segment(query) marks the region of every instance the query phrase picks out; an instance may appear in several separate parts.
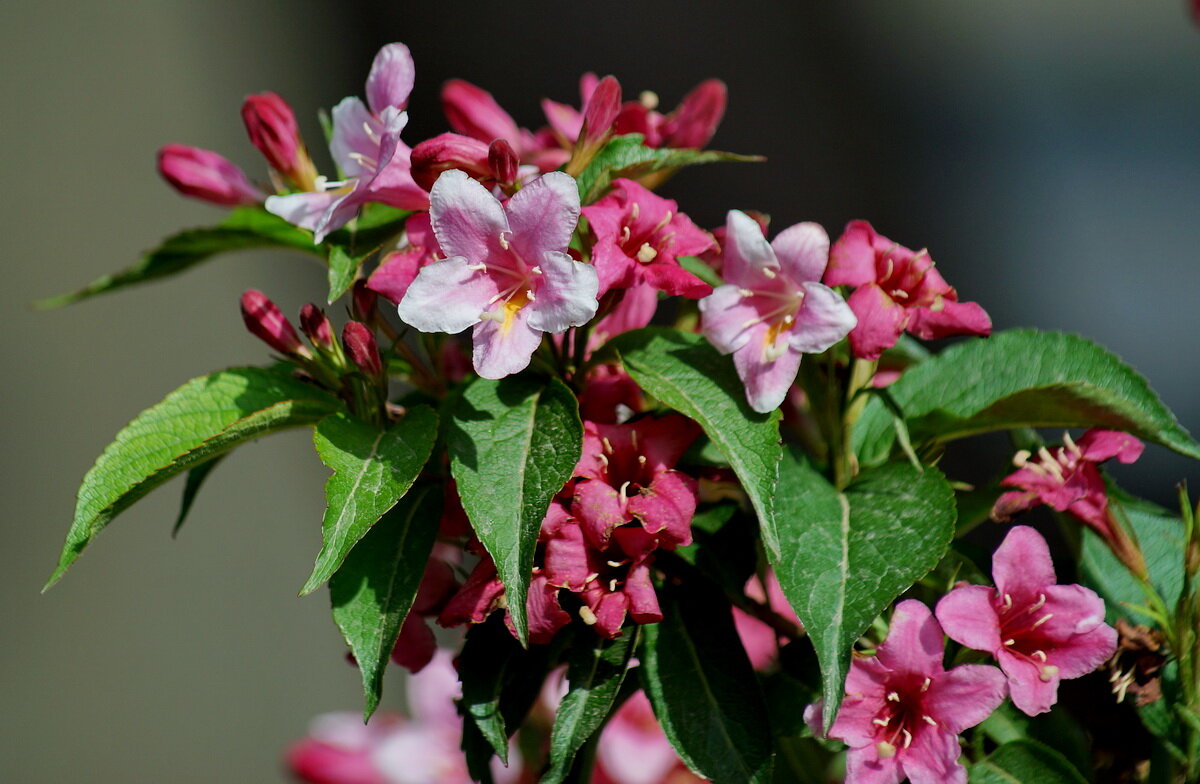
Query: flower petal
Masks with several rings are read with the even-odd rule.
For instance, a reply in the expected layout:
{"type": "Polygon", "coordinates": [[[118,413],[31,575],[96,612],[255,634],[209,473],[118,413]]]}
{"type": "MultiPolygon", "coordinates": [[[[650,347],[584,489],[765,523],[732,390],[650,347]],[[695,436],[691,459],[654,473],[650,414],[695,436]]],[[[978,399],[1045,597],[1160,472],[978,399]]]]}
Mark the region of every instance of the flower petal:
{"type": "Polygon", "coordinates": [[[496,294],[496,284],[463,256],[453,257],[422,267],[397,308],[401,320],[423,332],[443,332],[455,334],[477,323],[490,298],[496,294]]]}
{"type": "Polygon", "coordinates": [[[505,139],[520,153],[520,132],[513,118],[499,106],[491,94],[481,88],[462,80],[452,79],[445,84],[442,91],[443,109],[451,128],[455,131],[487,143],[499,138],[505,139]]]}
{"type": "Polygon", "coordinates": [[[1001,648],[1000,623],[994,605],[995,591],[990,586],[968,585],[955,588],[943,597],[936,606],[936,617],[948,637],[967,647],[976,650],[991,652],[1001,648]]]}
{"type": "Polygon", "coordinates": [[[1093,428],[1088,430],[1081,436],[1077,445],[1082,451],[1085,460],[1100,462],[1115,457],[1123,464],[1133,463],[1140,456],[1145,447],[1141,441],[1128,433],[1093,428]]]}
{"type": "Polygon", "coordinates": [[[327,191],[323,192],[303,192],[280,196],[271,196],[266,199],[264,206],[267,211],[298,227],[313,230],[334,202],[344,197],[348,191],[327,191]]]}
{"type": "Polygon", "coordinates": [[[473,332],[473,367],[482,378],[499,379],[522,370],[529,365],[532,355],[541,343],[543,332],[529,326],[528,305],[501,323],[490,319],[477,323],[473,332]]]}
{"type": "Polygon", "coordinates": [[[512,246],[532,264],[539,264],[537,260],[547,251],[565,252],[577,225],[580,213],[580,203],[577,184],[571,176],[562,172],[550,172],[522,187],[508,202],[505,208],[512,233],[512,246]]]}
{"type": "Polygon", "coordinates": [[[660,546],[672,547],[689,545],[692,540],[690,524],[696,508],[697,492],[696,480],[679,472],[671,470],[660,473],[648,487],[643,487],[640,493],[631,497],[628,504],[628,511],[639,519],[647,532],[660,535],[660,546]]]}
{"type": "Polygon", "coordinates": [[[751,333],[747,326],[760,318],[759,310],[754,305],[755,298],[744,296],[737,285],[727,284],[715,288],[713,293],[698,303],[702,316],[701,330],[704,335],[717,350],[723,354],[730,354],[740,349],[750,341],[751,333]]]}
{"type": "Polygon", "coordinates": [[[500,203],[487,189],[464,172],[457,170],[443,172],[434,185],[430,194],[430,213],[432,228],[440,246],[447,256],[464,256],[474,264],[486,262],[490,257],[501,254],[500,235],[509,231],[508,220],[500,203]]]}
{"type": "Polygon", "coordinates": [[[788,338],[791,349],[805,353],[820,353],[841,341],[857,324],[856,316],[844,299],[835,290],[816,282],[804,282],[800,285],[804,293],[804,299],[788,338]]]}
{"type": "Polygon", "coordinates": [[[765,267],[779,269],[779,263],[771,246],[763,235],[762,228],[753,218],[738,210],[730,210],[727,215],[725,240],[723,247],[723,272],[726,282],[737,285],[745,285],[758,283],[763,275],[758,271],[765,267]]]}
{"type": "Polygon", "coordinates": [[[961,752],[956,735],[936,728],[930,728],[917,733],[911,746],[897,754],[902,768],[909,778],[910,784],[967,784],[967,771],[958,761],[961,752]]]}
{"type": "Polygon", "coordinates": [[[599,306],[597,294],[599,284],[595,267],[573,259],[563,252],[548,251],[541,255],[539,265],[542,271],[542,285],[537,291],[537,298],[522,310],[529,310],[528,323],[531,329],[553,333],[560,333],[573,326],[579,326],[587,322],[595,316],[599,306]]]}
{"type": "Polygon", "coordinates": [[[962,665],[943,674],[933,680],[922,702],[929,715],[954,735],[978,724],[988,717],[1004,700],[1007,694],[1006,678],[998,668],[988,665],[962,665]]]}
{"type": "Polygon", "coordinates": [[[747,399],[752,409],[760,413],[766,413],[774,410],[783,402],[799,370],[803,354],[788,348],[772,360],[767,357],[768,346],[766,341],[769,333],[765,326],[761,324],[747,331],[751,338],[733,354],[735,367],[746,388],[747,399]]]}
{"type": "Polygon", "coordinates": [[[930,677],[943,673],[943,644],[942,631],[927,606],[917,600],[905,600],[896,605],[888,635],[877,651],[877,658],[885,668],[896,671],[919,674],[930,677]]]}
{"type": "Polygon", "coordinates": [[[849,222],[840,238],[833,244],[823,282],[831,286],[839,285],[860,286],[876,281],[875,263],[876,259],[875,243],[878,237],[871,225],[867,221],[856,220],[849,222]]]}
{"type": "Polygon", "coordinates": [[[926,340],[962,334],[982,336],[988,336],[992,330],[990,317],[982,307],[974,302],[960,302],[943,299],[939,308],[914,308],[908,329],[913,335],[926,340]]]}
{"type": "Polygon", "coordinates": [[[813,222],[804,222],[793,225],[781,232],[770,244],[785,273],[798,283],[808,281],[820,281],[828,264],[829,258],[830,240],[823,227],[813,222]]]}
{"type": "Polygon", "coordinates": [[[846,764],[846,780],[855,784],[898,784],[905,777],[897,756],[880,759],[873,744],[848,749],[846,764]]]}
{"type": "Polygon", "coordinates": [[[379,151],[382,123],[374,117],[360,99],[347,96],[332,109],[332,123],[333,129],[330,141],[330,154],[343,177],[357,177],[375,168],[365,164],[363,159],[376,160],[379,151]]]}
{"type": "Polygon", "coordinates": [[[909,318],[909,311],[896,302],[875,283],[869,283],[861,286],[852,293],[847,303],[857,318],[857,325],[849,335],[851,349],[856,357],[864,359],[877,359],[883,351],[895,345],[909,318]]]}
{"type": "Polygon", "coordinates": [[[1000,594],[1011,594],[1017,607],[1034,603],[1045,589],[1056,584],[1056,577],[1048,546],[1044,538],[1035,530],[1027,526],[1014,526],[994,553],[992,561],[992,575],[1000,594]]]}
{"type": "Polygon", "coordinates": [[[366,83],[366,93],[368,102],[374,114],[380,114],[388,107],[405,108],[414,85],[415,77],[415,65],[408,47],[401,43],[392,43],[381,48],[374,59],[366,83]]]}

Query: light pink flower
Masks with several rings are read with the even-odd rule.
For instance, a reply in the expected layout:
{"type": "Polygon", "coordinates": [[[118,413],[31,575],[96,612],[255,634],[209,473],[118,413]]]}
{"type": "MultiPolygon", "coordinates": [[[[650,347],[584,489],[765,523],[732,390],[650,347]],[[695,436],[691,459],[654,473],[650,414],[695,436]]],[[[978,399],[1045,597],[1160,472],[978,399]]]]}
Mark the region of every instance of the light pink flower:
{"type": "Polygon", "coordinates": [[[599,740],[593,778],[597,784],[698,784],[703,781],[689,771],[671,746],[655,716],[648,699],[643,691],[637,691],[623,704],[605,726],[599,740]]]}
{"type": "Polygon", "coordinates": [[[581,209],[597,239],[592,251],[592,260],[600,278],[600,295],[612,289],[626,289],[645,283],[670,295],[697,299],[711,294],[713,288],[678,265],[678,256],[699,254],[711,246],[713,241],[710,235],[697,227],[687,216],[679,212],[677,202],[656,195],[636,182],[626,179],[618,179],[613,182],[613,191],[597,202],[581,209]]]}
{"type": "Polygon", "coordinates": [[[431,223],[439,245],[449,257],[421,269],[397,308],[401,319],[422,332],[457,333],[473,325],[473,365],[481,377],[496,379],[525,369],[545,332],[558,333],[587,322],[596,314],[598,281],[595,268],[571,258],[566,250],[579,216],[579,198],[574,178],[559,172],[547,174],[525,186],[504,205],[464,172],[453,170],[442,173],[431,193],[431,223]]]}
{"type": "Polygon", "coordinates": [[[166,144],[158,151],[157,166],[160,175],[174,188],[182,194],[221,206],[237,206],[261,204],[267,196],[252,183],[241,169],[224,157],[215,152],[180,144],[166,144]]]}
{"type": "Polygon", "coordinates": [[[728,213],[724,249],[723,272],[726,283],[700,302],[703,335],[723,354],[732,354],[752,409],[763,413],[779,407],[797,374],[803,353],[820,353],[841,340],[856,324],[855,316],[840,295],[818,282],[827,265],[829,242],[825,231],[815,223],[799,223],[783,231],[769,245],[758,222],[734,209],[728,213]]]}
{"type": "Polygon", "coordinates": [[[924,340],[960,334],[988,336],[992,322],[981,306],[973,302],[959,302],[957,292],[939,275],[926,249],[914,252],[876,233],[869,223],[859,220],[848,224],[843,234],[833,246],[824,279],[825,284],[857,286],[848,301],[859,322],[850,335],[851,350],[857,358],[877,359],[884,350],[893,347],[904,330],[924,340]]]}
{"type": "MultiPolygon", "coordinates": [[[[960,751],[957,734],[983,721],[1003,702],[1006,692],[1004,674],[992,666],[964,665],[945,672],[943,665],[943,633],[927,607],[916,600],[905,600],[896,606],[888,636],[873,656],[855,656],[846,679],[846,696],[828,736],[848,743],[846,781],[855,784],[898,784],[906,775],[913,784],[966,784],[967,772],[958,762],[960,751]]],[[[818,703],[806,710],[806,717],[816,734],[820,733],[821,710],[818,703]]]]}
{"type": "Polygon", "coordinates": [[[1105,607],[1097,593],[1078,585],[1058,585],[1046,540],[1031,527],[1014,526],[993,556],[993,576],[997,588],[976,585],[960,586],[941,599],[935,612],[947,635],[967,647],[992,653],[1007,677],[1014,705],[1030,716],[1045,712],[1056,702],[1059,680],[1079,677],[1095,670],[1115,653],[1118,633],[1103,622],[1105,607]]]}

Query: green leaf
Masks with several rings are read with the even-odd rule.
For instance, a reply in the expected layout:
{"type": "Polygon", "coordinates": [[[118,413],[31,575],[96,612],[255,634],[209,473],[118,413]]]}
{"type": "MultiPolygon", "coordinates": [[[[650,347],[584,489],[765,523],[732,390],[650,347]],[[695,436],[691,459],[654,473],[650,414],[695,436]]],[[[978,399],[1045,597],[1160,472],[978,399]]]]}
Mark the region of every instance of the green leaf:
{"type": "Polygon", "coordinates": [[[794,449],[785,453],[776,502],[779,517],[782,557],[772,562],[780,584],[812,640],[821,664],[826,730],[832,724],[843,695],[843,685],[854,641],[900,593],[936,566],[948,548],[953,537],[956,512],[954,493],[942,475],[930,466],[919,472],[907,463],[892,463],[862,474],[841,494],[794,449]]]}
{"type": "MultiPolygon", "coordinates": [[[[1030,330],[1010,330],[985,339],[967,340],[906,371],[887,391],[903,411],[913,443],[946,441],[991,430],[1024,427],[1099,427],[1124,431],[1163,445],[1188,456],[1200,459],[1200,445],[1184,430],[1140,375],[1109,351],[1078,335],[1030,330]]],[[[871,400],[855,429],[855,447],[861,462],[874,465],[885,460],[895,437],[891,418],[880,400],[871,400]]]]}
{"type": "Polygon", "coordinates": [[[582,203],[587,204],[600,197],[608,188],[613,179],[622,178],[635,179],[655,172],[666,171],[692,165],[720,162],[755,162],[766,160],[760,156],[749,156],[726,152],[673,148],[651,148],[643,144],[644,138],[640,133],[613,137],[581,173],[577,180],[582,203]]]}
{"type": "Polygon", "coordinates": [[[358,273],[363,258],[350,256],[341,246],[331,245],[329,249],[328,262],[328,278],[329,290],[327,302],[331,304],[341,297],[353,285],[358,273]]]}
{"type": "Polygon", "coordinates": [[[613,709],[625,678],[635,646],[637,626],[625,630],[620,637],[612,640],[596,639],[594,645],[578,643],[573,647],[567,675],[570,689],[558,706],[551,735],[549,766],[540,784],[558,784],[567,778],[577,754],[584,745],[603,724],[613,709]]]}
{"type": "Polygon", "coordinates": [[[1022,739],[1005,743],[985,759],[970,766],[970,784],[1086,784],[1086,779],[1058,752],[1034,740],[1022,739]]]}
{"type": "Polygon", "coordinates": [[[172,531],[172,537],[177,536],[191,509],[197,495],[201,487],[215,467],[223,460],[226,455],[221,455],[192,468],[187,472],[180,510],[172,531]]]}
{"type": "Polygon", "coordinates": [[[350,648],[361,672],[365,699],[364,720],[368,719],[377,707],[382,692],[383,676],[393,648],[419,588],[437,534],[441,502],[440,486],[427,485],[414,489],[381,518],[351,551],[330,581],[330,595],[334,620],[350,648]]]}
{"type": "Polygon", "coordinates": [[[716,287],[723,285],[724,282],[721,276],[707,263],[698,257],[694,256],[679,256],[677,260],[680,266],[710,285],[716,287]]]}
{"type": "Polygon", "coordinates": [[[137,263],[121,271],[100,277],[77,291],[41,300],[35,303],[35,307],[46,309],[64,306],[104,293],[178,274],[218,254],[238,250],[269,247],[286,247],[320,254],[320,249],[314,245],[312,233],[298,228],[259,208],[243,207],[234,210],[216,227],[187,230],[168,237],[158,248],[144,254],[137,263]]]}
{"type": "Polygon", "coordinates": [[[570,477],[581,454],[583,432],[576,398],[569,388],[556,379],[548,382],[527,376],[511,376],[498,381],[479,379],[466,386],[453,410],[446,436],[452,470],[464,508],[475,532],[494,561],[506,591],[508,611],[522,645],[527,639],[526,599],[538,534],[551,500],[570,477]]]}
{"type": "Polygon", "coordinates": [[[95,535],[123,510],[171,478],[266,433],[312,424],[342,405],[325,391],[289,376],[258,368],[234,368],[193,379],[141,414],[121,430],[85,476],[79,490],[75,514],[57,567],[47,583],[46,589],[58,581],[95,535]]]}
{"type": "Polygon", "coordinates": [[[721,592],[706,582],[692,580],[682,588],[666,588],[660,592],[664,621],[643,627],[642,682],[665,734],[685,764],[699,776],[719,784],[771,781],[772,733],[764,701],[751,666],[735,630],[727,600],[721,592]]]}
{"type": "Polygon", "coordinates": [[[321,461],[334,472],[327,481],[325,491],[327,506],[322,525],[323,543],[313,571],[301,591],[301,596],[310,593],[323,583],[336,571],[352,548],[363,536],[408,490],[429,458],[437,434],[438,417],[431,407],[419,406],[410,410],[400,422],[382,431],[346,413],[339,412],[321,420],[314,434],[314,443],[321,461]]]}
{"type": "Polygon", "coordinates": [[[765,544],[774,561],[778,560],[779,540],[773,500],[782,450],[778,428],[780,413],[760,414],[753,411],[746,401],[744,388],[730,359],[722,356],[699,335],[666,328],[651,327],[624,333],[609,343],[619,354],[625,368],[642,389],[668,406],[696,421],[710,438],[724,453],[747,493],[758,515],[765,544]]]}

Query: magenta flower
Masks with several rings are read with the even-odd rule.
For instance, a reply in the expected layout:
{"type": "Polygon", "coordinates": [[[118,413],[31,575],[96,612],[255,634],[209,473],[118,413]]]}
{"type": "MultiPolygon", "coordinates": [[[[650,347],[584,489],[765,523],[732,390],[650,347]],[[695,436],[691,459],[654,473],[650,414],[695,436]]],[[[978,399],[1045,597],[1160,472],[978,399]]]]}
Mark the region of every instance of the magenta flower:
{"type": "Polygon", "coordinates": [[[576,182],[568,175],[556,172],[545,175],[522,188],[504,205],[464,172],[453,170],[442,173],[431,193],[431,222],[438,244],[449,257],[422,268],[397,308],[401,319],[422,332],[457,333],[473,325],[473,364],[480,376],[494,380],[525,369],[545,332],[558,333],[587,322],[596,314],[598,281],[595,269],[568,256],[566,250],[580,213],[576,182]]]}
{"type": "Polygon", "coordinates": [[[618,179],[613,182],[613,191],[597,202],[581,209],[598,241],[593,246],[592,259],[600,278],[600,295],[611,289],[627,289],[645,283],[670,295],[697,299],[711,294],[713,288],[678,265],[678,256],[700,254],[713,244],[712,237],[679,211],[676,202],[656,195],[636,182],[626,179],[618,179]]]}
{"type": "Polygon", "coordinates": [[[490,93],[461,79],[452,79],[443,86],[442,105],[451,128],[458,133],[488,144],[497,139],[505,139],[521,161],[534,165],[540,172],[550,172],[562,166],[570,157],[570,151],[560,148],[552,131],[547,129],[534,133],[518,126],[515,120],[498,104],[490,93]]]}
{"type": "Polygon", "coordinates": [[[935,612],[948,636],[967,647],[992,653],[1007,676],[1013,703],[1028,716],[1046,712],[1056,702],[1059,680],[1079,677],[1093,671],[1111,657],[1116,648],[1117,632],[1103,622],[1105,610],[1103,601],[1093,591],[1078,585],[1058,585],[1046,540],[1032,528],[1015,525],[992,557],[995,588],[971,585],[957,587],[939,601],[935,612]]]}
{"type": "Polygon", "coordinates": [[[398,305],[422,267],[430,263],[443,254],[438,246],[433,233],[428,212],[414,213],[405,221],[403,242],[399,248],[386,254],[367,280],[367,287],[398,305]]]}
{"type": "Polygon", "coordinates": [[[723,270],[726,283],[700,302],[703,335],[723,354],[732,354],[752,409],[765,413],[779,407],[798,372],[804,353],[820,353],[841,340],[856,324],[855,316],[840,295],[819,282],[828,261],[829,239],[823,228],[814,223],[800,223],[786,229],[769,245],[758,223],[741,211],[731,210],[727,217],[723,270]]]}
{"type": "Polygon", "coordinates": [[[833,247],[823,281],[829,286],[848,285],[858,287],[847,301],[859,320],[850,337],[850,344],[855,357],[876,360],[885,349],[893,347],[904,330],[924,340],[960,334],[987,336],[992,328],[989,316],[976,302],[958,302],[957,292],[938,273],[926,249],[914,252],[876,233],[869,223],[860,220],[850,222],[833,247]]]}
{"type": "Polygon", "coordinates": [[[711,79],[698,85],[686,95],[677,108],[665,116],[656,111],[658,98],[651,93],[645,93],[643,100],[625,102],[615,121],[615,132],[619,134],[641,133],[649,147],[701,148],[711,139],[723,117],[727,101],[727,88],[721,80],[711,79]]]}
{"type": "MultiPolygon", "coordinates": [[[[994,667],[983,665],[963,665],[946,672],[943,667],[943,633],[927,607],[916,600],[905,600],[896,606],[888,636],[873,656],[855,656],[846,680],[846,696],[828,736],[848,743],[846,781],[855,784],[898,784],[906,775],[913,784],[967,784],[967,770],[957,762],[960,752],[957,734],[985,720],[1004,700],[1006,691],[1004,675],[994,667]]],[[[808,708],[805,715],[815,733],[820,734],[820,703],[808,708]]]]}
{"type": "Polygon", "coordinates": [[[180,144],[166,144],[159,150],[157,158],[158,172],[171,186],[182,194],[221,206],[237,206],[261,204],[267,196],[253,184],[241,169],[224,157],[215,152],[180,144]]]}

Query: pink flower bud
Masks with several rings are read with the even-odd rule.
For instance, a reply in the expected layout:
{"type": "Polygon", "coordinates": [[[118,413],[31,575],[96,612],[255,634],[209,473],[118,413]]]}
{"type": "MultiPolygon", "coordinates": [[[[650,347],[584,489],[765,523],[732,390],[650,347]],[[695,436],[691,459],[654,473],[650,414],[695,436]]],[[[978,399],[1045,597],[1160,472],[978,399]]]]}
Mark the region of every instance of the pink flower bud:
{"type": "Polygon", "coordinates": [[[334,338],[331,323],[322,310],[312,303],[303,306],[300,312],[300,321],[301,329],[316,348],[327,350],[334,346],[334,338]]]}
{"type": "Polygon", "coordinates": [[[476,180],[491,177],[488,144],[473,138],[449,132],[438,135],[415,146],[411,153],[411,174],[416,183],[426,190],[430,190],[443,171],[460,168],[476,180]]]}
{"type": "Polygon", "coordinates": [[[375,378],[383,376],[381,360],[374,334],[363,324],[356,321],[348,321],[344,327],[342,337],[343,345],[352,362],[362,370],[369,377],[375,378]]]}
{"type": "Polygon", "coordinates": [[[273,302],[259,291],[251,289],[244,292],[241,298],[241,310],[244,322],[249,331],[269,345],[273,349],[286,355],[297,356],[307,356],[308,352],[302,344],[296,331],[273,302]]]}
{"type": "Polygon", "coordinates": [[[247,97],[241,109],[242,117],[251,141],[267,160],[270,166],[298,185],[308,186],[316,175],[313,165],[304,146],[293,111],[281,97],[271,91],[247,97]]]}
{"type": "Polygon", "coordinates": [[[607,76],[596,85],[587,100],[583,110],[584,119],[580,136],[581,143],[588,145],[598,144],[608,135],[621,108],[621,86],[614,76],[607,76]]]}
{"type": "Polygon", "coordinates": [[[377,293],[369,288],[365,280],[359,280],[354,285],[352,291],[352,311],[354,319],[367,323],[371,322],[376,316],[377,293]]]}
{"type": "Polygon", "coordinates": [[[173,187],[182,194],[223,206],[237,206],[261,204],[266,197],[236,165],[215,152],[179,144],[168,144],[159,149],[157,165],[160,175],[173,187]]]}
{"type": "Polygon", "coordinates": [[[727,88],[721,80],[711,79],[700,84],[687,95],[673,114],[664,130],[664,146],[676,148],[700,148],[707,144],[715,132],[724,114],[727,101],[727,88]]]}
{"type": "Polygon", "coordinates": [[[488,147],[488,165],[491,173],[497,182],[504,184],[512,183],[517,177],[519,161],[516,154],[508,142],[502,139],[496,139],[488,147]]]}

